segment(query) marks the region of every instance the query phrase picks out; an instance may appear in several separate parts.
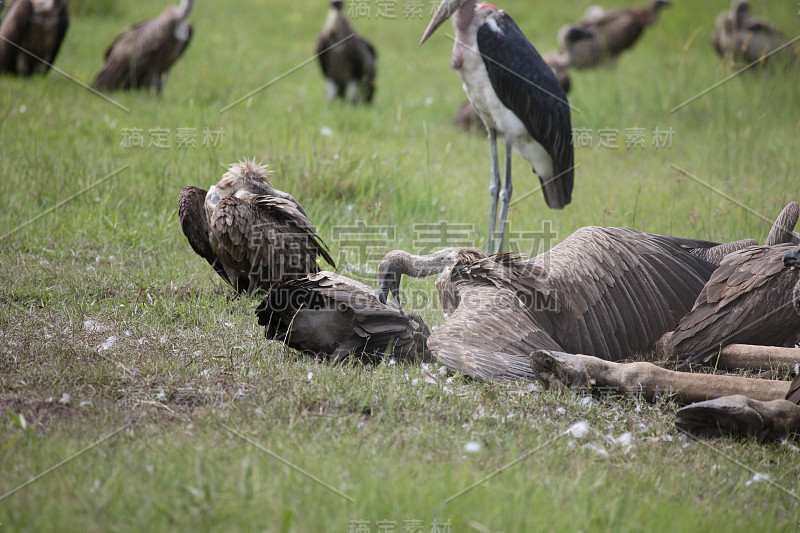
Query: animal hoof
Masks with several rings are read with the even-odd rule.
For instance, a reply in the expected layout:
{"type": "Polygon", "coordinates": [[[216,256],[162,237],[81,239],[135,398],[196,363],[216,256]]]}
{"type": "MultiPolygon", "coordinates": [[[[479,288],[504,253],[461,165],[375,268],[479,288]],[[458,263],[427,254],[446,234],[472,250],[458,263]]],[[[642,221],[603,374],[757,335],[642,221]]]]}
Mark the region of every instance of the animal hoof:
{"type": "Polygon", "coordinates": [[[531,354],[531,369],[548,389],[590,389],[590,379],[579,358],[571,354],[542,350],[537,350],[531,354]]]}
{"type": "Polygon", "coordinates": [[[766,430],[764,420],[760,414],[748,404],[748,398],[736,395],[724,397],[692,404],[678,410],[675,425],[678,429],[694,435],[706,437],[717,437],[735,435],[747,435],[758,436],[763,435],[766,430]]]}

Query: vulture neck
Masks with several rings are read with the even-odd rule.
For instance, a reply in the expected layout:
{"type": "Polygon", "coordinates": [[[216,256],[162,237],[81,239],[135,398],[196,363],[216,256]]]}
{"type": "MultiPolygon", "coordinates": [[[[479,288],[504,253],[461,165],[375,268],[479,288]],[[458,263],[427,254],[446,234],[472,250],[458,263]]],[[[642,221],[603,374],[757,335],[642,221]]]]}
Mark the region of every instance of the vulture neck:
{"type": "Polygon", "coordinates": [[[323,27],[323,33],[330,35],[330,38],[334,40],[342,40],[354,33],[354,32],[348,21],[341,11],[341,7],[331,7],[328,14],[326,21],[323,27]]]}
{"type": "Polygon", "coordinates": [[[195,0],[182,0],[178,8],[177,13],[178,19],[182,21],[186,19],[191,12],[194,6],[195,0]]]}
{"type": "Polygon", "coordinates": [[[454,248],[449,248],[426,255],[413,255],[405,251],[397,250],[387,253],[382,262],[385,267],[387,272],[394,272],[398,274],[419,278],[438,274],[442,272],[445,268],[453,265],[455,261],[454,248]]]}

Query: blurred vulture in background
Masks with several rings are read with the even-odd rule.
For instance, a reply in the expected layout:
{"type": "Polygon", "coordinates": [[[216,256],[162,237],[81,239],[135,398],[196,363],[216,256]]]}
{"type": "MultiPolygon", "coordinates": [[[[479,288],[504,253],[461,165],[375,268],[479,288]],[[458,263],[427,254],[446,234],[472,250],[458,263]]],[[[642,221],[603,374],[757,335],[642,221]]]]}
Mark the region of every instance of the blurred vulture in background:
{"type": "Polygon", "coordinates": [[[226,282],[230,283],[238,292],[250,294],[257,290],[266,290],[273,283],[302,277],[320,271],[315,258],[320,255],[335,268],[334,262],[300,204],[289,194],[272,188],[266,168],[252,161],[244,161],[231,166],[219,182],[208,191],[192,186],[183,188],[179,201],[179,216],[183,231],[194,251],[204,258],[226,282]]]}
{"type": "Polygon", "coordinates": [[[328,99],[342,98],[354,103],[360,101],[371,103],[375,90],[376,64],[376,53],[372,45],[355,33],[350,23],[342,12],[344,2],[340,0],[333,0],[325,23],[317,41],[317,52],[321,67],[326,80],[326,95],[328,99]]]}
{"type": "Polygon", "coordinates": [[[587,50],[583,51],[584,59],[573,64],[577,68],[585,68],[597,65],[600,57],[605,60],[613,60],[623,52],[633,46],[641,36],[645,28],[655,23],[661,8],[671,5],[670,0],[653,0],[649,5],[642,7],[635,7],[624,9],[608,11],[596,6],[591,7],[580,22],[572,27],[579,27],[595,35],[600,48],[599,58],[595,46],[589,41],[582,41],[587,50]]]}
{"type": "Polygon", "coordinates": [[[192,37],[192,26],[187,20],[194,4],[194,0],[182,0],[178,7],[170,6],[157,18],[136,24],[117,37],[105,53],[105,65],[94,81],[92,86],[96,89],[108,91],[138,89],[150,89],[161,93],[167,80],[169,70],[184,52],[192,37]]]}
{"type": "MultiPolygon", "coordinates": [[[[711,39],[712,45],[719,55],[725,59],[732,66],[757,62],[766,63],[770,55],[777,49],[787,44],[788,40],[785,35],[776,29],[770,22],[750,16],[750,3],[746,0],[733,0],[730,10],[722,12],[717,17],[714,31],[711,39]]],[[[776,55],[784,59],[791,58],[796,59],[798,53],[797,49],[788,48],[776,55]]]]}
{"type": "MultiPolygon", "coordinates": [[[[597,33],[579,25],[570,24],[561,28],[556,36],[560,47],[559,51],[552,51],[542,56],[555,72],[566,93],[568,88],[558,73],[570,68],[590,68],[598,65],[602,58],[603,51],[597,33]]],[[[565,82],[569,83],[568,76],[565,82]]]]}
{"type": "Polygon", "coordinates": [[[256,311],[259,325],[265,326],[265,337],[285,342],[288,346],[304,352],[330,356],[334,362],[342,362],[352,353],[359,361],[376,363],[388,355],[399,361],[433,361],[424,342],[430,332],[420,317],[405,313],[395,305],[381,302],[375,290],[355,280],[327,271],[323,271],[303,278],[273,285],[256,311]]]}
{"type": "MultiPolygon", "coordinates": [[[[29,76],[35,73],[44,74],[49,70],[58,53],[69,24],[67,4],[66,0],[15,0],[0,23],[0,73],[7,73],[25,76],[29,76]]],[[[0,0],[0,11],[4,3],[0,0]]]]}

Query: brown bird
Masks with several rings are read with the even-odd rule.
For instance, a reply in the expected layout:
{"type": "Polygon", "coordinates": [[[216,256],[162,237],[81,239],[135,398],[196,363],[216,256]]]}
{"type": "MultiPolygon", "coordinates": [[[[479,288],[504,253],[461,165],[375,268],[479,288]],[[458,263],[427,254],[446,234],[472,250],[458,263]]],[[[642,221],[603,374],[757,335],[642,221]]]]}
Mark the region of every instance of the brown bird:
{"type": "Polygon", "coordinates": [[[272,283],[301,277],[320,270],[315,258],[320,255],[335,268],[334,262],[302,207],[290,194],[272,188],[266,168],[252,161],[243,161],[232,166],[219,182],[207,192],[195,187],[184,187],[179,200],[179,215],[183,231],[193,249],[208,261],[220,275],[239,292],[253,293],[257,289],[267,290],[272,283]]]}
{"type": "Polygon", "coordinates": [[[381,303],[375,290],[355,280],[331,272],[323,271],[305,277],[272,286],[256,311],[259,325],[265,326],[265,337],[285,342],[290,347],[309,353],[330,356],[334,362],[344,361],[351,353],[362,362],[378,362],[388,354],[399,361],[432,361],[424,340],[431,333],[420,317],[405,313],[396,306],[381,303]]]}
{"type": "Polygon", "coordinates": [[[594,67],[600,64],[603,58],[603,50],[597,33],[592,29],[580,25],[570,24],[560,28],[557,37],[560,47],[559,51],[552,51],[542,57],[554,70],[558,76],[558,72],[564,72],[569,68],[581,69],[594,67]]]}
{"type": "Polygon", "coordinates": [[[800,333],[800,318],[794,309],[793,290],[800,277],[799,265],[800,254],[796,244],[780,244],[773,246],[757,246],[744,249],[726,256],[700,293],[690,313],[683,317],[672,335],[663,340],[666,352],[691,362],[703,362],[714,356],[723,345],[739,343],[777,346],[795,341],[800,333]]]}
{"type": "MultiPolygon", "coordinates": [[[[750,16],[750,3],[746,0],[733,0],[730,10],[720,13],[717,17],[714,31],[711,38],[712,45],[719,55],[725,59],[732,66],[757,62],[766,63],[773,52],[788,42],[787,37],[768,21],[756,18],[750,16]]],[[[783,58],[791,60],[796,59],[797,52],[787,49],[776,55],[783,58]]]]}
{"type": "MultiPolygon", "coordinates": [[[[66,0],[18,0],[13,3],[0,23],[0,72],[25,76],[29,76],[35,73],[42,74],[48,72],[58,53],[69,25],[68,9],[66,0]]],[[[0,10],[4,7],[0,1],[0,10]]]]}
{"type": "Polygon", "coordinates": [[[374,47],[366,40],[355,34],[351,24],[342,12],[344,2],[340,0],[333,0],[325,23],[317,40],[317,52],[321,68],[326,79],[326,94],[328,99],[342,98],[354,103],[360,101],[370,104],[375,94],[376,54],[374,47]]]}
{"type": "Polygon", "coordinates": [[[161,93],[167,81],[169,70],[184,52],[192,37],[192,26],[187,20],[194,4],[194,0],[181,0],[180,6],[170,6],[157,18],[138,23],[117,37],[105,53],[105,65],[92,84],[95,89],[110,91],[121,90],[149,89],[161,93]]]}
{"type": "Polygon", "coordinates": [[[689,309],[715,266],[688,252],[692,248],[713,246],[717,243],[661,236],[620,228],[585,227],[580,229],[547,252],[528,260],[500,254],[487,258],[459,260],[458,254],[442,253],[437,256],[420,257],[394,252],[379,269],[381,299],[391,292],[397,299],[401,274],[426,275],[441,272],[451,260],[456,261],[446,276],[456,295],[447,298],[458,306],[428,340],[428,346],[434,356],[451,370],[462,370],[465,374],[480,380],[509,381],[535,378],[530,368],[530,353],[538,349],[583,353],[610,360],[617,360],[651,348],[663,333],[672,329],[689,309]]]}
{"type": "Polygon", "coordinates": [[[670,0],[653,0],[647,6],[608,11],[600,10],[589,13],[578,25],[584,29],[595,34],[599,42],[604,58],[613,60],[623,52],[633,46],[641,36],[645,28],[656,22],[660,9],[671,5],[670,0]]]}

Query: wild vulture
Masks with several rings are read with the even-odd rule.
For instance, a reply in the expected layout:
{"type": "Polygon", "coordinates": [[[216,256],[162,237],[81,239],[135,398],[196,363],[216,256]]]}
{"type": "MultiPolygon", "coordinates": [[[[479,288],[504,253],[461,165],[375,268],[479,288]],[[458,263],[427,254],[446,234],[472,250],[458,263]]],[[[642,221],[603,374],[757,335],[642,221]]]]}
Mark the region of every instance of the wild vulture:
{"type": "MultiPolygon", "coordinates": [[[[16,0],[0,22],[0,73],[6,73],[27,76],[48,72],[58,53],[69,25],[68,9],[66,0],[16,0]]],[[[0,12],[3,7],[0,1],[0,12]]]]}
{"type": "Polygon", "coordinates": [[[271,187],[266,167],[251,161],[243,161],[231,166],[221,180],[207,192],[197,187],[186,187],[182,190],[179,202],[179,215],[183,231],[194,251],[206,259],[223,279],[229,283],[239,292],[250,294],[259,289],[266,290],[273,283],[301,277],[320,270],[315,258],[320,255],[335,268],[334,262],[302,207],[291,195],[271,187]]]}
{"type": "Polygon", "coordinates": [[[344,2],[340,0],[333,0],[325,23],[317,40],[317,53],[321,68],[326,79],[326,95],[328,99],[342,98],[354,103],[360,101],[371,104],[375,91],[376,63],[376,53],[374,47],[367,41],[355,33],[349,21],[342,12],[344,2]]]}
{"type": "Polygon", "coordinates": [[[689,252],[693,248],[710,248],[717,243],[661,236],[622,228],[583,227],[547,252],[526,261],[504,254],[476,259],[472,251],[464,259],[457,253],[445,251],[429,256],[413,256],[396,251],[387,256],[379,269],[381,299],[390,294],[399,295],[400,274],[423,276],[445,271],[445,281],[436,286],[450,287],[452,295],[442,298],[456,306],[445,322],[434,331],[428,341],[430,352],[448,368],[481,380],[506,381],[535,378],[530,368],[530,353],[542,349],[588,354],[612,361],[652,348],[660,336],[672,329],[689,309],[716,266],[689,252]]]}
{"type": "MultiPolygon", "coordinates": [[[[776,29],[770,22],[750,16],[750,3],[746,0],[733,0],[730,10],[720,13],[716,19],[715,28],[711,38],[712,45],[719,55],[728,61],[731,66],[749,64],[755,62],[765,63],[771,59],[770,55],[777,49],[786,44],[788,40],[785,35],[776,29]]],[[[776,56],[789,60],[796,60],[798,52],[796,48],[781,50],[776,56]]]]}
{"type": "Polygon", "coordinates": [[[138,23],[117,37],[105,53],[105,65],[94,81],[92,86],[96,89],[108,91],[141,89],[146,90],[154,90],[160,94],[166,84],[169,70],[184,52],[192,37],[192,26],[187,20],[194,4],[194,0],[181,0],[180,6],[170,6],[157,18],[138,23]]]}
{"type": "Polygon", "coordinates": [[[382,303],[375,290],[355,280],[327,271],[322,272],[272,286],[256,311],[259,325],[265,326],[265,337],[282,341],[291,347],[309,353],[330,356],[334,362],[343,362],[351,353],[361,362],[377,362],[387,355],[399,361],[432,361],[424,342],[430,332],[420,317],[405,313],[396,306],[382,303]]]}
{"type": "MultiPolygon", "coordinates": [[[[603,58],[613,60],[623,52],[633,46],[641,36],[646,28],[657,21],[660,9],[671,5],[670,0],[652,0],[648,5],[641,7],[633,7],[624,9],[608,11],[601,10],[588,13],[577,25],[596,35],[602,50],[601,54],[603,58]]],[[[592,66],[590,61],[587,66],[592,66]]]]}

